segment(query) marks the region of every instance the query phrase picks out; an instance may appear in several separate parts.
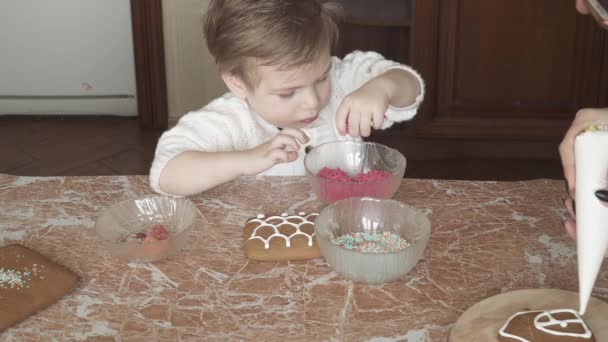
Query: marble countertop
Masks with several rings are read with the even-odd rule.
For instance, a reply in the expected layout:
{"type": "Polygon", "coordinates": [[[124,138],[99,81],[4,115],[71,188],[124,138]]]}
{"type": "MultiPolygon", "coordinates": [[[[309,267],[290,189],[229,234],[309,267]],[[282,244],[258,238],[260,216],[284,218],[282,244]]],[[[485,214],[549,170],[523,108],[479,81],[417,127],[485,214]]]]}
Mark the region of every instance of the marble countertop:
{"type": "MultiPolygon", "coordinates": [[[[245,220],[259,213],[308,212],[320,210],[323,206],[314,196],[305,178],[244,178],[191,198],[201,212],[191,238],[182,253],[171,259],[153,264],[125,264],[109,256],[97,240],[93,226],[99,212],[115,202],[151,192],[145,176],[31,178],[0,175],[0,245],[19,242],[48,256],[81,276],[82,283],[62,300],[2,333],[1,340],[83,340],[174,341],[179,340],[342,341],[445,341],[453,324],[468,307],[489,296],[520,288],[554,288],[577,291],[575,243],[567,237],[561,223],[565,213],[561,201],[564,189],[563,181],[541,180],[517,182],[483,182],[404,179],[395,198],[429,212],[432,225],[432,234],[423,258],[411,272],[399,281],[375,286],[356,284],[341,278],[320,259],[306,262],[250,262],[244,257],[242,230],[245,220]]],[[[608,300],[608,266],[605,262],[593,295],[608,300]]]]}

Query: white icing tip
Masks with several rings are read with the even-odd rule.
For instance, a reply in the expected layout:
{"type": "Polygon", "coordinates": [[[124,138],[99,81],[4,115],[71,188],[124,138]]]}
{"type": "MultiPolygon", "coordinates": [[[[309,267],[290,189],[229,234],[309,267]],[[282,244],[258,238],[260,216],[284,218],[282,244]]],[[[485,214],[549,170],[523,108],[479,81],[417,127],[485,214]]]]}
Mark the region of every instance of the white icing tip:
{"type": "Polygon", "coordinates": [[[265,217],[265,215],[263,214],[258,214],[257,217],[259,219],[261,219],[265,217]]]}
{"type": "Polygon", "coordinates": [[[282,212],[281,216],[285,217],[289,215],[287,213],[283,213],[282,212]]]}
{"type": "Polygon", "coordinates": [[[304,212],[300,212],[299,215],[303,216],[307,213],[304,212]]]}

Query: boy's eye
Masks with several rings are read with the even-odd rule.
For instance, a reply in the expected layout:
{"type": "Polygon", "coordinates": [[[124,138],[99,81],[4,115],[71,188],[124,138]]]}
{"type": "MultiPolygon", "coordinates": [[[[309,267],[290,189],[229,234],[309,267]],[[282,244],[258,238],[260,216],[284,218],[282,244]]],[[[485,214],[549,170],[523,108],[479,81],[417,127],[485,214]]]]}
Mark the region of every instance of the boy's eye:
{"type": "Polygon", "coordinates": [[[317,81],[321,82],[325,81],[328,77],[327,73],[326,75],[317,81]]]}
{"type": "Polygon", "coordinates": [[[280,98],[287,99],[291,98],[294,94],[292,91],[291,93],[283,94],[278,94],[280,98]]]}

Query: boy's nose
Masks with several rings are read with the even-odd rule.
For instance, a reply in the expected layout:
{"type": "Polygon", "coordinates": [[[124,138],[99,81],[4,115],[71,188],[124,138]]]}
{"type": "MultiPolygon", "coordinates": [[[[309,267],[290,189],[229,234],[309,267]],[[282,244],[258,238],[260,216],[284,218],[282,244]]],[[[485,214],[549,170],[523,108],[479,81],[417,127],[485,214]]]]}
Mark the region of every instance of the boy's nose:
{"type": "Polygon", "coordinates": [[[319,97],[319,96],[316,91],[312,90],[311,91],[310,90],[306,99],[306,105],[308,109],[315,109],[316,112],[316,110],[320,102],[319,97]]]}

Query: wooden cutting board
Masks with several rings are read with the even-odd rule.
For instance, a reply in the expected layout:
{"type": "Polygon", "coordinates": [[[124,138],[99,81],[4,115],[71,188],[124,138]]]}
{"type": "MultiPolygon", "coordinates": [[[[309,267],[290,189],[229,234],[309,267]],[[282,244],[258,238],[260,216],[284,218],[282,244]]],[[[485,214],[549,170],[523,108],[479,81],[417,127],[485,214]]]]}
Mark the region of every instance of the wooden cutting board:
{"type": "MultiPolygon", "coordinates": [[[[452,328],[449,339],[450,342],[496,342],[498,331],[512,314],[528,308],[532,310],[561,309],[569,309],[578,310],[579,298],[577,292],[552,289],[530,289],[509,292],[484,299],[471,307],[464,312],[452,328]]],[[[584,319],[594,334],[597,341],[608,341],[608,304],[596,298],[591,298],[584,319]]]]}

